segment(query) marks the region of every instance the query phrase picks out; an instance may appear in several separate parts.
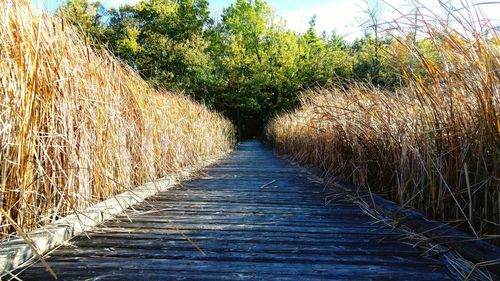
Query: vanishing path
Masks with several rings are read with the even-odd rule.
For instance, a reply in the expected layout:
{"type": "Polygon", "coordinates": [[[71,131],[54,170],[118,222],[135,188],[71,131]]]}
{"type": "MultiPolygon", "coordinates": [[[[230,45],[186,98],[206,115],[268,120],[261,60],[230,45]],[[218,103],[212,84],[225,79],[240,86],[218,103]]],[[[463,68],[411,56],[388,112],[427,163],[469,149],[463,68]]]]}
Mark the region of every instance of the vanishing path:
{"type": "MultiPolygon", "coordinates": [[[[401,232],[376,224],[352,202],[338,202],[331,206],[325,206],[323,186],[311,180],[299,169],[274,155],[272,151],[256,141],[243,142],[236,151],[219,164],[208,169],[203,176],[160,194],[91,232],[88,237],[78,237],[69,245],[53,252],[47,260],[61,280],[287,280],[445,280],[449,278],[440,260],[423,257],[423,251],[410,245],[401,232]],[[202,254],[193,244],[197,245],[206,255],[202,254]]],[[[51,279],[39,262],[19,276],[24,280],[38,280],[51,279]]]]}

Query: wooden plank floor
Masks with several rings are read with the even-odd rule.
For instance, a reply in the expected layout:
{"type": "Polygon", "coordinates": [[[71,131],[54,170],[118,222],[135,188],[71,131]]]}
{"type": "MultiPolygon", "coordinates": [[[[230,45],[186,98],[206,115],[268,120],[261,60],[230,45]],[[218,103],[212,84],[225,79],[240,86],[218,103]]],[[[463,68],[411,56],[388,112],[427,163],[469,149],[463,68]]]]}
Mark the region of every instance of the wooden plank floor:
{"type": "MultiPolygon", "coordinates": [[[[98,228],[87,236],[75,238],[71,244],[52,253],[47,260],[57,273],[60,280],[418,280],[449,280],[447,272],[440,260],[424,257],[422,251],[407,244],[408,240],[402,240],[402,233],[376,224],[353,203],[341,202],[327,207],[324,203],[323,186],[311,180],[298,169],[275,156],[272,151],[255,141],[243,142],[236,151],[223,162],[209,169],[203,177],[186,182],[181,186],[159,195],[98,228]],[[202,254],[193,244],[197,245],[206,255],[202,254]]],[[[39,262],[19,275],[22,280],[42,280],[51,278],[39,262]]]]}

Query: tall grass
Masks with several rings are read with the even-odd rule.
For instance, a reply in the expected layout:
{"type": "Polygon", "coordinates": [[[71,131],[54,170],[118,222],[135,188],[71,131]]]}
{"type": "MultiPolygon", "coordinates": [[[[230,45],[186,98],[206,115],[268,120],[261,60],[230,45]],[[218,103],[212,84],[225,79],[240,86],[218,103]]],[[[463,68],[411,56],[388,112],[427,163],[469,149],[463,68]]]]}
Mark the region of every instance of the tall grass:
{"type": "Polygon", "coordinates": [[[370,86],[333,87],[309,92],[303,99],[301,107],[295,111],[278,116],[267,125],[267,135],[281,151],[293,156],[297,160],[315,164],[340,177],[367,189],[381,193],[402,205],[420,210],[433,217],[451,222],[465,228],[478,237],[494,237],[500,234],[500,41],[497,31],[478,16],[473,9],[450,13],[451,17],[460,21],[460,25],[448,25],[447,21],[421,8],[417,23],[413,14],[408,21],[409,29],[401,28],[402,22],[390,30],[400,32],[394,36],[394,41],[384,54],[401,75],[406,87],[390,92],[370,86]],[[408,31],[416,32],[420,40],[407,40],[413,37],[408,31]],[[428,51],[424,52],[422,45],[426,45],[428,51]]]}
{"type": "MultiPolygon", "coordinates": [[[[18,225],[27,230],[43,225],[76,210],[81,209],[123,191],[229,150],[233,142],[233,127],[226,119],[184,96],[154,90],[133,71],[119,62],[106,51],[96,51],[89,47],[87,40],[60,19],[34,9],[28,1],[2,1],[0,8],[0,84],[0,206],[18,225]]],[[[13,231],[6,218],[0,216],[0,229],[4,235],[13,231]]]]}

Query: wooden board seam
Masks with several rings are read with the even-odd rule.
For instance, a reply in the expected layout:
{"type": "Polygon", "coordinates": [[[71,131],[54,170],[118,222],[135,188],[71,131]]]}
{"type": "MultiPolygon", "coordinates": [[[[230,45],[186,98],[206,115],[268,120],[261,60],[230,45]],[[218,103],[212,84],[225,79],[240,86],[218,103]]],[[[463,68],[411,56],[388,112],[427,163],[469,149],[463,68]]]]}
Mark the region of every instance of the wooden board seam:
{"type": "MultiPolygon", "coordinates": [[[[230,153],[230,151],[222,154],[198,164],[187,167],[178,172],[148,183],[117,195],[79,212],[67,216],[57,221],[46,226],[27,233],[28,237],[33,241],[40,254],[45,254],[76,236],[88,231],[107,220],[111,219],[133,205],[140,203],[152,196],[160,192],[165,191],[182,181],[190,178],[196,171],[216,163],[230,153]]],[[[32,249],[22,238],[15,238],[0,243],[0,275],[2,277],[12,270],[22,266],[25,262],[30,261],[34,256],[32,249]]]]}
{"type": "MultiPolygon", "coordinates": [[[[359,198],[368,197],[371,199],[364,202],[370,207],[386,217],[401,224],[406,226],[416,232],[424,234],[431,241],[454,250],[473,263],[478,264],[497,261],[500,257],[500,248],[492,244],[476,238],[450,225],[432,219],[417,211],[405,208],[376,194],[370,194],[349,183],[342,181],[320,168],[307,164],[292,163],[301,168],[311,175],[320,179],[328,185],[359,198]]],[[[483,266],[496,275],[500,277],[500,263],[483,266]]],[[[290,162],[290,159],[284,158],[290,162]]]]}

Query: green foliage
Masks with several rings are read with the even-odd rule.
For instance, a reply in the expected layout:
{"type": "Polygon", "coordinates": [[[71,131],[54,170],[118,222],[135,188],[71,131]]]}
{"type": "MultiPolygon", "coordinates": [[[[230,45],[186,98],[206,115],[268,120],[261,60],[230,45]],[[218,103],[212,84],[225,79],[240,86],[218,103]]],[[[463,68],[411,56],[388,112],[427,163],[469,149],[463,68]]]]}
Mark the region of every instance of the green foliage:
{"type": "Polygon", "coordinates": [[[315,29],[315,18],[311,18],[309,31],[301,34],[287,29],[286,24],[264,0],[238,0],[224,10],[220,21],[216,22],[209,16],[208,0],[146,0],[139,3],[105,11],[99,3],[86,0],[70,0],[58,10],[71,22],[78,25],[101,44],[112,50],[117,56],[137,70],[153,85],[185,92],[227,115],[248,135],[258,134],[264,123],[278,112],[292,108],[297,105],[299,98],[297,93],[304,89],[333,83],[339,79],[345,80],[352,79],[373,82],[382,86],[390,86],[396,84],[399,78],[384,60],[383,51],[390,41],[368,36],[349,44],[335,33],[318,35],[315,29]]]}
{"type": "Polygon", "coordinates": [[[228,85],[224,92],[217,96],[222,100],[217,100],[216,107],[225,112],[245,129],[257,129],[276,113],[294,107],[298,102],[298,92],[307,87],[329,83],[336,76],[347,76],[351,71],[346,43],[334,34],[330,37],[326,36],[318,37],[315,32],[314,18],[311,22],[310,30],[304,34],[298,34],[287,29],[284,21],[275,15],[272,9],[266,2],[257,0],[253,1],[239,0],[224,10],[221,22],[216,25],[211,47],[214,60],[221,69],[220,74],[228,85]],[[252,122],[255,126],[249,126],[252,122]]]}
{"type": "Polygon", "coordinates": [[[321,37],[316,34],[315,27],[315,17],[310,20],[310,26],[307,32],[299,37],[299,45],[301,49],[299,64],[301,80],[304,85],[313,86],[331,83],[334,78],[347,77],[352,72],[351,61],[348,51],[348,46],[342,39],[334,33],[329,37],[324,34],[321,37]]]}
{"type": "Polygon", "coordinates": [[[179,1],[157,0],[141,1],[135,6],[124,6],[109,11],[110,19],[106,31],[109,46],[116,55],[128,63],[136,69],[155,86],[168,88],[186,92],[196,97],[207,95],[209,89],[214,85],[213,64],[207,49],[209,45],[204,29],[211,21],[209,17],[208,2],[204,0],[183,0],[179,1]]]}
{"type": "Polygon", "coordinates": [[[103,20],[106,11],[99,1],[79,0],[67,0],[65,5],[58,8],[57,13],[65,17],[65,18],[69,23],[77,26],[91,37],[100,40],[104,40],[103,33],[102,33],[104,24],[103,20]]]}

